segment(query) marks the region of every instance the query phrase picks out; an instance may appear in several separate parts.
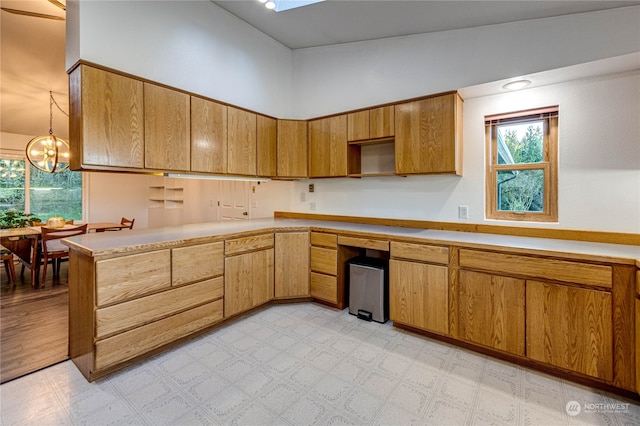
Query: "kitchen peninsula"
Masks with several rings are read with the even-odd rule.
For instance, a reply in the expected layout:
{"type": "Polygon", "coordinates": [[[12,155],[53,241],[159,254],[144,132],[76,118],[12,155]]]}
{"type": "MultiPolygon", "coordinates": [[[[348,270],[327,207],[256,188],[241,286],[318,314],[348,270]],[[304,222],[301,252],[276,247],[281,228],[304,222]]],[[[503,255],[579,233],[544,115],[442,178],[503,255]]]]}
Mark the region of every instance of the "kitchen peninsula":
{"type": "Polygon", "coordinates": [[[271,301],[316,301],[340,309],[348,306],[346,264],[351,257],[366,254],[390,259],[390,317],[396,326],[574,380],[620,392],[636,392],[640,381],[636,379],[638,345],[635,308],[640,261],[640,246],[441,230],[349,222],[280,218],[198,224],[73,237],[64,241],[70,248],[69,279],[70,311],[70,358],[90,382],[233,319],[271,301]]]}

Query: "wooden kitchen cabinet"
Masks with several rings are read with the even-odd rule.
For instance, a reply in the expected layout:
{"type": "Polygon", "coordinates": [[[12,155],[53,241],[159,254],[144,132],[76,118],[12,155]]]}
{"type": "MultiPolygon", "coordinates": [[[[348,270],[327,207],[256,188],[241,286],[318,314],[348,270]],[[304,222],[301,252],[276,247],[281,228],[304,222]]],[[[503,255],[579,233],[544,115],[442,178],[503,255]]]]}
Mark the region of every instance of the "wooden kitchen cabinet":
{"type": "Polygon", "coordinates": [[[144,167],[144,113],[143,82],[131,78],[85,65],[80,65],[69,74],[70,102],[69,124],[70,128],[70,150],[73,155],[70,158],[70,169],[75,170],[91,169],[105,167],[141,169],[144,167]]]}
{"type": "Polygon", "coordinates": [[[76,366],[88,380],[92,381],[126,365],[134,359],[141,359],[174,342],[223,320],[223,306],[224,290],[222,243],[218,242],[131,254],[122,254],[98,260],[81,251],[71,250],[69,265],[69,312],[70,356],[76,366]],[[186,264],[187,258],[198,263],[186,264]]]}
{"type": "Polygon", "coordinates": [[[257,171],[256,164],[257,119],[255,113],[229,106],[228,109],[228,152],[227,157],[228,163],[227,170],[229,174],[249,176],[255,176],[257,171]]]}
{"type": "Polygon", "coordinates": [[[308,175],[308,163],[309,159],[308,152],[308,126],[307,121],[301,120],[277,120],[277,177],[282,178],[306,178],[308,175]]]}
{"type": "Polygon", "coordinates": [[[458,337],[465,340],[485,346],[523,356],[525,355],[525,280],[491,274],[462,270],[460,272],[458,299],[458,337]]]}
{"type": "Polygon", "coordinates": [[[395,105],[395,173],[401,175],[412,174],[449,173],[462,175],[462,100],[456,92],[395,105]]]}
{"type": "Polygon", "coordinates": [[[256,236],[244,237],[225,241],[225,281],[224,316],[227,318],[265,303],[273,299],[274,295],[274,235],[270,233],[256,236]]]}
{"type": "Polygon", "coordinates": [[[338,245],[338,235],[332,233],[316,232],[311,232],[310,239],[311,244],[310,251],[310,293],[313,298],[327,303],[339,309],[343,309],[348,306],[347,283],[347,261],[364,253],[363,249],[356,247],[338,245]]]}
{"type": "Polygon", "coordinates": [[[612,295],[608,291],[570,286],[533,280],[526,280],[526,344],[527,356],[532,359],[608,381],[613,379],[612,295]]]}
{"type": "Polygon", "coordinates": [[[262,177],[275,177],[277,173],[277,120],[273,118],[261,115],[256,115],[256,149],[257,155],[256,162],[256,175],[262,177]]]}
{"type": "Polygon", "coordinates": [[[331,117],[309,121],[309,177],[347,177],[347,118],[345,114],[331,117]]]}
{"type": "Polygon", "coordinates": [[[190,170],[190,147],[191,143],[190,130],[190,96],[178,91],[148,83],[144,83],[144,117],[145,139],[145,168],[155,170],[179,171],[184,172],[190,170]]]}
{"type": "Polygon", "coordinates": [[[216,102],[198,97],[191,96],[191,171],[206,173],[227,174],[227,106],[216,102]]]}
{"type": "Polygon", "coordinates": [[[347,138],[348,142],[359,141],[366,141],[374,139],[387,138],[391,138],[394,136],[395,122],[394,117],[395,113],[393,105],[390,105],[347,114],[347,138]]]}
{"type": "Polygon", "coordinates": [[[444,266],[390,259],[389,265],[389,299],[390,319],[395,322],[445,335],[449,334],[449,325],[448,268],[444,266]]]}
{"type": "Polygon", "coordinates": [[[275,275],[274,298],[310,297],[310,288],[309,286],[310,278],[309,244],[310,246],[309,232],[275,233],[275,275]]]}

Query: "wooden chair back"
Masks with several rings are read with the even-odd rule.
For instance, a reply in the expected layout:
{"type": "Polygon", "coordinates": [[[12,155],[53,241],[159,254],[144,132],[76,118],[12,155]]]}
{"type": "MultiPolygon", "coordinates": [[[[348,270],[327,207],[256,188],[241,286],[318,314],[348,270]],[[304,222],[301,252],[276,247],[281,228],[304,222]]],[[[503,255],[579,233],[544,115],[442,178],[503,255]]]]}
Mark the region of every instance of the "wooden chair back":
{"type": "Polygon", "coordinates": [[[73,227],[55,228],[41,227],[42,251],[42,261],[43,265],[41,286],[44,287],[46,279],[47,268],[49,261],[53,261],[53,266],[54,276],[59,274],[60,263],[60,259],[68,257],[68,247],[65,246],[58,240],[87,233],[87,224],[73,227]]]}
{"type": "Polygon", "coordinates": [[[127,225],[127,229],[132,229],[135,221],[135,218],[131,219],[127,219],[126,217],[122,217],[120,223],[123,225],[127,225]]]}

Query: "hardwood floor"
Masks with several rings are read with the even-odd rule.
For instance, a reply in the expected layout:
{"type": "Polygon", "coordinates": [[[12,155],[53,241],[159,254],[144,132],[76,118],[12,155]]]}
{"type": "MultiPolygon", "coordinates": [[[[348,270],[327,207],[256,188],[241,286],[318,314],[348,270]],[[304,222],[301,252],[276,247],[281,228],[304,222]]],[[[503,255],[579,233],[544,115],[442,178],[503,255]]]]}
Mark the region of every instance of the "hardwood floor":
{"type": "Polygon", "coordinates": [[[0,383],[5,382],[64,360],[68,359],[68,307],[67,262],[62,262],[60,277],[54,280],[52,276],[52,267],[48,268],[47,278],[44,288],[32,289],[29,269],[25,270],[24,276],[20,274],[21,265],[16,265],[17,279],[17,288],[13,289],[2,267],[0,279],[0,383]]]}

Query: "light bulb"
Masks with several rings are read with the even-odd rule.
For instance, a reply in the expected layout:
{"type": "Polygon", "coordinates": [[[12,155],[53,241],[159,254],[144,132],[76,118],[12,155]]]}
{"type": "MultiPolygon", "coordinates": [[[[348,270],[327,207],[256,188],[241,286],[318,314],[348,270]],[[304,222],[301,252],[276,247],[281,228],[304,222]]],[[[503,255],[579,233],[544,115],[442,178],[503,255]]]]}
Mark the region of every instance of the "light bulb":
{"type": "Polygon", "coordinates": [[[265,7],[270,10],[274,9],[276,6],[275,1],[271,0],[270,0],[265,3],[265,7]]]}

